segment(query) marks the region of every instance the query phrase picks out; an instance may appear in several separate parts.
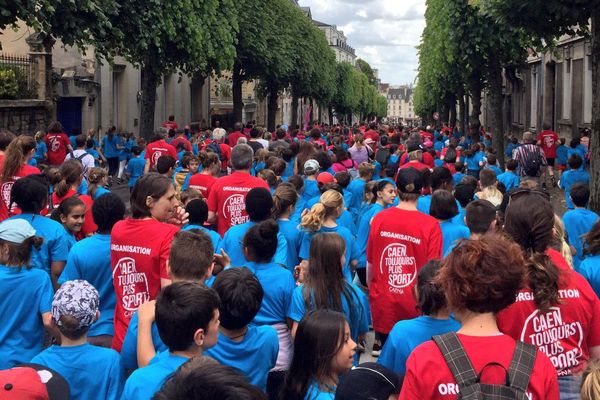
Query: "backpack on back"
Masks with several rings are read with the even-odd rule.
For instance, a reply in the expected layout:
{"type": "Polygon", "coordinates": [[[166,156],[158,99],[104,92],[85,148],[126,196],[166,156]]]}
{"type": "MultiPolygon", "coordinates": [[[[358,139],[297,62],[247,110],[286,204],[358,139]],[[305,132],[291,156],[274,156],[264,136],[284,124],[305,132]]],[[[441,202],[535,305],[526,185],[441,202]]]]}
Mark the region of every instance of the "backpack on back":
{"type": "Polygon", "coordinates": [[[220,144],[214,141],[212,141],[207,147],[207,151],[213,152],[214,153],[218,156],[220,161],[223,162],[224,160],[220,145],[220,144]]]}
{"type": "Polygon", "coordinates": [[[529,400],[526,392],[530,379],[536,357],[537,348],[532,345],[517,341],[508,372],[500,363],[494,362],[487,363],[477,375],[473,366],[455,332],[451,332],[446,334],[432,337],[434,341],[442,353],[447,364],[454,377],[459,388],[458,400],[529,400]],[[500,367],[505,370],[506,376],[504,384],[488,384],[480,382],[483,372],[487,367],[500,367]]]}
{"type": "Polygon", "coordinates": [[[389,159],[391,154],[389,148],[381,148],[376,152],[375,157],[375,161],[379,163],[379,164],[383,166],[387,165],[389,159]]]}
{"type": "Polygon", "coordinates": [[[535,151],[525,148],[523,148],[524,159],[523,164],[523,170],[527,176],[534,177],[538,176],[541,168],[542,162],[541,158],[542,156],[540,151],[535,151]]]}

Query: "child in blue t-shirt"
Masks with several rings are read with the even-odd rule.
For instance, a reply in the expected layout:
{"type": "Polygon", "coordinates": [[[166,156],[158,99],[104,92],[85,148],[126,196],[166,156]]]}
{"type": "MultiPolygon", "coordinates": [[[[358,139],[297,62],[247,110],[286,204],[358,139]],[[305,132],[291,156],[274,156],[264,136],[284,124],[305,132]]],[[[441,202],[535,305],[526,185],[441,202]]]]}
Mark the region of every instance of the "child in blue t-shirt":
{"type": "MultiPolygon", "coordinates": [[[[151,302],[145,304],[155,308],[155,321],[161,338],[169,350],[156,355],[148,365],[133,372],[126,382],[121,400],[150,400],[163,384],[180,366],[191,358],[201,356],[203,352],[217,343],[219,320],[219,314],[220,300],[215,291],[199,283],[193,282],[175,282],[162,289],[157,298],[155,304],[151,302]]],[[[140,332],[150,334],[150,327],[145,319],[140,318],[140,332]]]]}
{"type": "Polygon", "coordinates": [[[518,167],[518,163],[515,159],[511,159],[506,162],[506,172],[497,175],[497,180],[502,183],[505,187],[505,192],[508,192],[510,190],[519,186],[520,179],[516,172],[518,167]]]}
{"type": "Polygon", "coordinates": [[[182,231],[187,231],[195,229],[199,230],[207,234],[210,238],[212,242],[215,254],[219,254],[223,247],[223,242],[221,236],[215,231],[205,228],[204,225],[208,217],[208,207],[205,201],[201,199],[192,199],[185,206],[185,211],[189,214],[188,223],[182,227],[182,231]]]}
{"type": "Polygon", "coordinates": [[[579,266],[578,271],[590,284],[597,296],[600,296],[600,267],[599,269],[600,261],[600,223],[596,222],[584,238],[584,243],[583,256],[585,257],[579,266]]]}
{"type": "Polygon", "coordinates": [[[571,187],[570,196],[574,209],[567,211],[563,216],[563,222],[569,244],[575,248],[576,252],[573,258],[573,267],[577,270],[584,257],[583,249],[584,247],[583,238],[592,228],[598,219],[598,215],[594,212],[586,209],[589,200],[590,192],[588,186],[580,183],[576,183],[571,187]]]}
{"type": "Polygon", "coordinates": [[[126,208],[122,200],[116,194],[108,193],[95,200],[91,211],[98,229],[96,234],[78,242],[71,248],[65,268],[59,278],[57,283],[62,284],[67,281],[82,279],[87,281],[98,290],[100,298],[100,317],[90,328],[88,334],[88,342],[103,347],[110,347],[114,333],[113,321],[116,301],[112,277],[112,271],[110,255],[110,233],[115,223],[123,219],[126,208]]]}
{"type": "Polygon", "coordinates": [[[555,162],[558,170],[561,174],[566,168],[567,163],[568,159],[568,155],[569,149],[565,144],[567,139],[561,138],[558,146],[556,149],[556,158],[555,162]]]}
{"type": "MultiPolygon", "coordinates": [[[[74,196],[62,201],[59,206],[52,211],[51,218],[61,223],[65,231],[65,237],[67,241],[67,246],[69,250],[74,246],[77,240],[76,237],[81,231],[85,217],[86,209],[85,203],[78,197],[74,196]]],[[[56,279],[61,274],[59,273],[56,279]]]]}
{"type": "Polygon", "coordinates": [[[44,339],[44,326],[51,327],[51,306],[53,291],[49,276],[43,269],[31,268],[30,257],[34,248],[39,246],[43,239],[36,235],[36,230],[25,219],[10,219],[0,223],[0,246],[4,249],[0,253],[0,307],[3,311],[0,315],[0,370],[11,368],[19,364],[29,362],[31,358],[41,351],[44,339]]]}
{"type": "Polygon", "coordinates": [[[485,169],[488,169],[493,171],[496,175],[496,177],[503,173],[503,172],[498,165],[497,157],[493,154],[488,154],[486,158],[486,162],[485,169]]]}
{"type": "Polygon", "coordinates": [[[60,333],[61,345],[53,345],[34,357],[31,362],[49,367],[62,375],[69,384],[71,399],[85,399],[116,400],[120,398],[124,382],[124,371],[121,365],[119,354],[114,350],[96,346],[87,342],[87,334],[90,327],[99,317],[99,293],[91,284],[84,280],[65,281],[55,294],[52,303],[52,321],[60,333]]]}
{"type": "MultiPolygon", "coordinates": [[[[169,257],[168,270],[172,282],[181,282],[186,281],[204,283],[210,287],[214,279],[213,274],[213,244],[209,236],[202,231],[193,230],[177,232],[172,243],[169,257]]],[[[154,318],[154,302],[142,305],[133,315],[126,333],[121,352],[124,367],[128,370],[133,370],[146,366],[155,355],[167,350],[167,346],[161,339],[154,318]],[[142,353],[138,353],[138,339],[143,349],[142,353]]]]}
{"type": "Polygon", "coordinates": [[[581,168],[583,164],[583,159],[577,154],[572,154],[569,158],[567,162],[569,170],[563,173],[559,182],[559,187],[565,191],[566,209],[573,209],[574,207],[573,203],[570,197],[570,191],[572,186],[577,183],[581,183],[585,185],[589,185],[590,177],[589,173],[581,168]]]}
{"type": "Polygon", "coordinates": [[[46,162],[48,149],[45,141],[45,135],[44,131],[40,131],[35,134],[36,148],[34,158],[36,161],[37,165],[41,164],[46,162]]]}
{"type": "Polygon", "coordinates": [[[460,330],[461,324],[449,315],[449,310],[446,303],[444,294],[437,283],[433,283],[441,265],[440,260],[431,260],[418,273],[416,290],[417,296],[417,306],[423,315],[413,319],[397,322],[392,329],[376,362],[403,376],[406,371],[406,362],[411,352],[419,345],[429,340],[434,336],[460,330]]]}
{"type": "Polygon", "coordinates": [[[275,366],[279,350],[279,342],[277,332],[273,327],[266,325],[250,325],[255,316],[261,308],[261,303],[263,299],[263,288],[255,275],[246,268],[231,268],[220,273],[214,281],[213,288],[218,294],[221,301],[219,334],[217,344],[205,353],[222,364],[236,368],[248,378],[249,382],[267,392],[267,378],[270,370],[275,366]]]}
{"type": "Polygon", "coordinates": [[[457,161],[455,164],[455,171],[456,171],[453,175],[453,180],[454,186],[456,186],[461,183],[463,177],[466,176],[464,172],[465,170],[465,164],[461,161],[457,161]]]}
{"type": "Polygon", "coordinates": [[[132,156],[127,165],[126,171],[129,176],[128,185],[130,192],[137,181],[144,173],[145,164],[145,160],[140,156],[142,151],[141,147],[135,146],[131,149],[132,156]]]}
{"type": "Polygon", "coordinates": [[[469,238],[470,234],[469,229],[463,225],[452,221],[459,213],[458,207],[455,199],[451,192],[441,189],[437,189],[431,197],[431,203],[429,211],[430,215],[439,221],[443,240],[443,249],[442,253],[445,257],[459,240],[469,238]]]}
{"type": "Polygon", "coordinates": [[[298,222],[291,220],[295,205],[299,197],[294,186],[290,183],[282,183],[276,188],[273,198],[273,204],[271,216],[277,223],[279,227],[279,232],[284,236],[287,243],[287,269],[293,271],[294,267],[300,263],[298,255],[301,240],[300,233],[297,227],[298,222]]]}

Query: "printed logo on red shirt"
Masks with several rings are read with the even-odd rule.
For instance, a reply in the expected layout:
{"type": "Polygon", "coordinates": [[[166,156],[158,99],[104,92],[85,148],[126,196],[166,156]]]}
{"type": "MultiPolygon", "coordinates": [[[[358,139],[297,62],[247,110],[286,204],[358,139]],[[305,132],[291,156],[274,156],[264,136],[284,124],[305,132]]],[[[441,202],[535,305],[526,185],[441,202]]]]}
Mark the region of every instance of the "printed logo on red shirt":
{"type": "Polygon", "coordinates": [[[148,281],[146,274],[142,272],[138,272],[136,268],[136,264],[134,259],[130,257],[124,257],[119,259],[113,271],[113,282],[118,286],[115,293],[122,293],[121,302],[124,309],[126,318],[130,318],[140,305],[151,299],[148,281]],[[117,279],[114,279],[116,275],[117,279]]]}
{"type": "Polygon", "coordinates": [[[7,181],[1,185],[0,190],[2,201],[6,204],[6,208],[8,209],[10,204],[10,198],[12,187],[14,183],[14,181],[7,181]]]}
{"type": "Polygon", "coordinates": [[[50,145],[51,143],[50,149],[51,151],[56,152],[60,149],[61,145],[60,141],[58,136],[51,136],[50,139],[50,145]]]}
{"type": "Polygon", "coordinates": [[[158,160],[162,155],[163,154],[161,150],[164,150],[162,149],[154,149],[154,153],[152,155],[152,165],[157,165],[158,160]]]}
{"type": "MultiPolygon", "coordinates": [[[[582,326],[579,321],[573,322],[564,322],[560,308],[556,307],[551,307],[546,313],[536,309],[525,321],[521,335],[520,340],[531,343],[539,348],[540,351],[546,354],[554,366],[558,371],[559,376],[571,375],[575,368],[580,365],[580,359],[583,354],[581,347],[584,338],[582,326]],[[576,343],[576,347],[568,346],[576,343]]],[[[518,295],[524,295],[529,293],[521,293],[518,295]]]]}
{"type": "Polygon", "coordinates": [[[384,248],[381,254],[380,263],[380,273],[384,275],[384,268],[387,269],[388,279],[389,291],[393,293],[403,293],[405,288],[411,285],[416,278],[417,272],[416,260],[415,257],[407,256],[407,246],[399,243],[391,243],[384,248]]]}
{"type": "Polygon", "coordinates": [[[222,213],[226,220],[228,220],[231,226],[242,224],[248,221],[249,217],[246,215],[245,208],[245,195],[237,193],[239,194],[233,194],[226,198],[223,204],[222,213]]]}
{"type": "Polygon", "coordinates": [[[552,135],[546,135],[548,136],[544,136],[544,143],[546,147],[551,148],[554,146],[554,139],[552,135]]]}

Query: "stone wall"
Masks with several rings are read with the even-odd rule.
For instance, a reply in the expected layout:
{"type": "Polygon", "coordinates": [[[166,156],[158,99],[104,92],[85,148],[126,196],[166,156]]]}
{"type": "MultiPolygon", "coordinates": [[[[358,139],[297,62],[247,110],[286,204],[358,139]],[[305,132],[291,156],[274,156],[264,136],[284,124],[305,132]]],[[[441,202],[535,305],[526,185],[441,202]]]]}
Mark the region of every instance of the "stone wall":
{"type": "Polygon", "coordinates": [[[0,100],[0,129],[7,129],[16,134],[28,134],[33,135],[39,130],[45,131],[50,121],[50,114],[51,106],[48,102],[40,100],[0,100]]]}

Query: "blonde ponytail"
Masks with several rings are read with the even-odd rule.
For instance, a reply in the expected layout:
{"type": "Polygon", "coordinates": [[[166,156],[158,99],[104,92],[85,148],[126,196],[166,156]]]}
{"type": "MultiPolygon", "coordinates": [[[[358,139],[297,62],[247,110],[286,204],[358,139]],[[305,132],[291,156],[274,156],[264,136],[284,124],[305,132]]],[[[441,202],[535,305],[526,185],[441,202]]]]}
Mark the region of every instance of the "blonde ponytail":
{"type": "Polygon", "coordinates": [[[301,226],[307,230],[313,233],[320,230],[325,220],[329,216],[340,217],[335,213],[340,213],[344,206],[343,197],[337,190],[329,190],[321,195],[320,202],[314,205],[309,212],[302,217],[301,226]]]}

